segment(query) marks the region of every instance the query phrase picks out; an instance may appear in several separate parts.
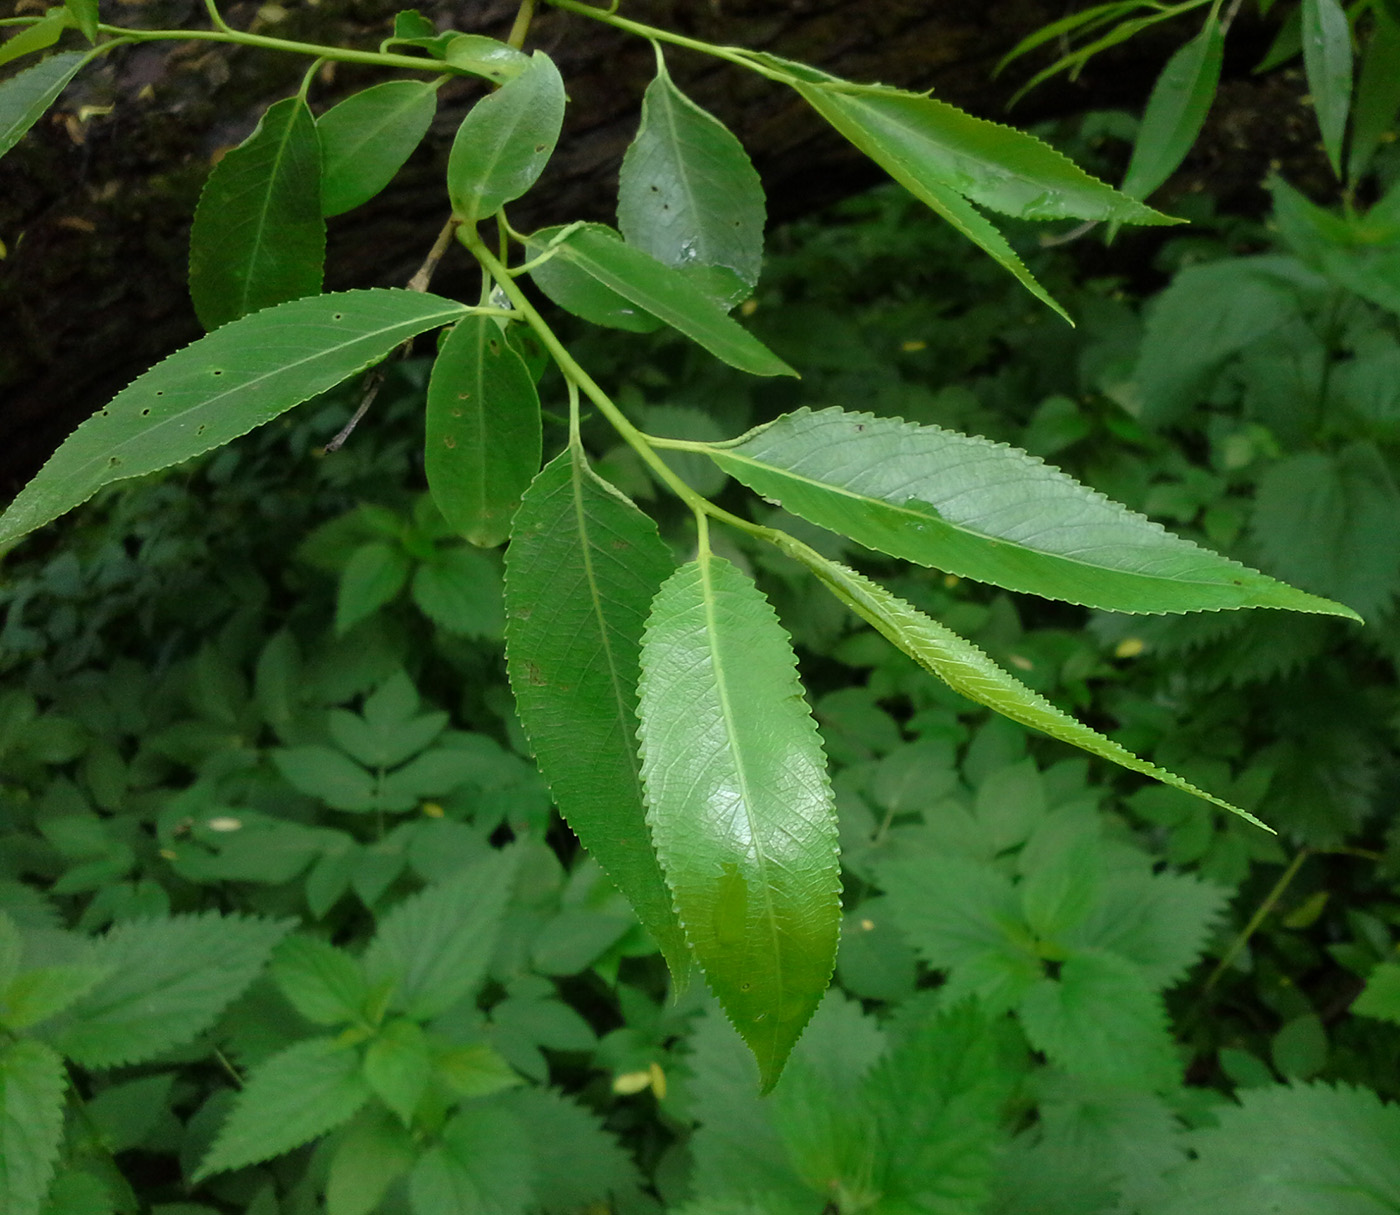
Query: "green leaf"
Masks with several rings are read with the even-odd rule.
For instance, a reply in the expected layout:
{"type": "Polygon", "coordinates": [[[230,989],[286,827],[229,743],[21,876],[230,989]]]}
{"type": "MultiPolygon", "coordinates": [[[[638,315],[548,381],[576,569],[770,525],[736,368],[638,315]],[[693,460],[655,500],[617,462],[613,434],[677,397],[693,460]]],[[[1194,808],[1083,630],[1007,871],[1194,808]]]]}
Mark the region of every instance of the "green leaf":
{"type": "Polygon", "coordinates": [[[49,57],[0,83],[0,157],[8,152],[53,103],[91,56],[91,52],[64,52],[49,57]]]}
{"type": "Polygon", "coordinates": [[[65,6],[74,23],[90,43],[95,43],[98,35],[99,14],[98,0],[64,0],[65,6]]]}
{"type": "Polygon", "coordinates": [[[430,82],[400,80],[382,83],[353,94],[321,115],[315,122],[321,153],[321,211],[324,217],[339,215],[363,204],[387,186],[429,129],[436,110],[436,87],[430,82]]]}
{"type": "Polygon", "coordinates": [[[523,1215],[532,1201],[534,1166],[527,1134],[514,1116],[498,1107],[467,1106],[445,1126],[440,1144],[429,1149],[418,1162],[409,1178],[409,1201],[413,1215],[523,1215]]]}
{"type": "Polygon", "coordinates": [[[364,1075],[373,1091],[399,1118],[406,1127],[412,1123],[413,1115],[427,1089],[433,1067],[429,1046],[422,1029],[412,1021],[400,1018],[388,1022],[370,1042],[364,1060],[364,1075]]]}
{"type": "Polygon", "coordinates": [[[43,50],[55,44],[72,23],[70,12],[53,12],[0,43],[0,66],[28,54],[43,50]]]}
{"type": "MultiPolygon", "coordinates": [[[[559,257],[552,257],[535,266],[529,273],[535,285],[560,308],[593,324],[638,333],[652,333],[662,325],[657,318],[593,278],[577,264],[559,257]]],[[[535,250],[545,247],[566,228],[563,224],[538,230],[531,236],[531,245],[535,250]]]]}
{"type": "Polygon", "coordinates": [[[363,1014],[370,990],[359,961],[343,951],[321,940],[298,934],[286,938],[279,944],[272,957],[270,970],[273,981],[300,1014],[316,1024],[339,1025],[357,1021],[363,1014]]]}
{"type": "Polygon", "coordinates": [[[528,69],[531,63],[531,58],[516,48],[492,38],[473,34],[457,34],[444,43],[443,58],[450,66],[490,79],[499,85],[515,78],[528,69]]]}
{"type": "Polygon", "coordinates": [[[369,541],[355,550],[341,574],[337,592],[335,627],[336,635],[342,635],[396,598],[408,580],[411,567],[408,558],[399,546],[380,541],[369,541]]]}
{"type": "Polygon", "coordinates": [[[815,413],[803,408],[728,443],[702,447],[724,470],[792,513],[888,554],[1003,587],[1109,610],[1160,613],[1265,606],[1356,617],[1348,608],[1298,591],[1178,537],[1021,450],[956,432],[832,408],[815,413]]]}
{"type": "Polygon", "coordinates": [[[22,972],[0,992],[0,1024],[11,1030],[24,1030],[40,1024],[61,1012],[87,993],[108,974],[108,968],[95,964],[79,962],[36,968],[22,972]]]}
{"type": "Polygon", "coordinates": [[[62,1059],[50,1047],[28,1039],[13,1039],[0,1047],[0,1209],[8,1215],[38,1215],[54,1171],[63,1130],[63,1101],[67,1080],[62,1059]]]}
{"type": "Polygon", "coordinates": [[[1030,134],[976,117],[932,97],[881,86],[858,85],[834,80],[793,86],[834,128],[919,197],[922,190],[953,191],[977,204],[1017,218],[1035,220],[1076,219],[1141,224],[1171,224],[1183,222],[1151,209],[1083,171],[1064,155],[1030,134]]]}
{"type": "Polygon", "coordinates": [[[471,993],[485,974],[514,881],[516,861],[512,853],[495,852],[454,877],[399,903],[383,920],[362,961],[370,983],[393,982],[394,990],[391,1005],[417,1021],[429,1021],[471,993]]]}
{"type": "Polygon", "coordinates": [[[1400,963],[1388,962],[1377,966],[1368,977],[1365,988],[1352,1004],[1350,1011],[1360,1015],[1387,1020],[1400,1025],[1400,963]]]}
{"type": "Polygon", "coordinates": [[[644,95],[640,127],[622,162],[618,193],[618,225],[627,242],[668,266],[682,270],[711,295],[730,307],[749,295],[758,281],[762,261],[765,200],[761,182],[741,144],[721,123],[678,91],[660,59],[657,74],[644,95]]]}
{"type": "Polygon", "coordinates": [[[589,468],[581,450],[571,446],[547,465],[528,489],[515,519],[513,536],[506,554],[507,665],[520,719],[563,817],[633,907],[662,950],[678,987],[686,983],[691,957],[650,840],[636,746],[636,697],[643,627],[654,596],[675,565],[652,520],[589,468]]]}
{"type": "Polygon", "coordinates": [[[137,1063],[197,1038],[258,975],[277,941],[287,932],[287,923],[206,913],[161,919],[139,919],[121,923],[93,944],[92,962],[110,968],[109,976],[47,1027],[44,1036],[72,1060],[87,1068],[102,1068],[137,1063]]]}
{"type": "Polygon", "coordinates": [[[292,1150],[348,1121],[372,1095],[361,1073],[358,1052],[327,1036],[297,1042],[263,1062],[249,1075],[217,1137],[193,1178],[196,1183],[211,1174],[241,1168],[292,1150]]]}
{"type": "Polygon", "coordinates": [[[337,809],[352,812],[365,812],[375,808],[376,790],[374,776],[339,752],[318,743],[272,751],[273,762],[284,778],[298,790],[337,809]]]}
{"type": "Polygon", "coordinates": [[[1382,614],[1400,589],[1400,551],[1392,540],[1400,531],[1400,492],[1381,452],[1370,442],[1358,442],[1335,453],[1312,451],[1289,456],[1269,466],[1260,478],[1252,527],[1261,555],[1273,569],[1301,584],[1336,595],[1360,612],[1382,614]]]}
{"type": "Polygon", "coordinates": [[[411,592],[415,604],[436,623],[449,631],[480,639],[498,640],[502,637],[505,623],[500,567],[489,558],[463,546],[438,550],[433,560],[420,565],[414,575],[411,592]]]}
{"type": "Polygon", "coordinates": [[[390,1185],[409,1171],[418,1155],[418,1148],[409,1132],[382,1107],[376,1105],[363,1110],[345,1131],[331,1158],[327,1175],[325,1196],[328,1215],[370,1215],[379,1205],[390,1185]]]}
{"type": "Polygon", "coordinates": [[[1382,1215],[1400,1207],[1400,1106],[1382,1103],[1369,1089],[1311,1084],[1250,1089],[1241,1093],[1239,1107],[1223,1106],[1214,1111],[1218,1125],[1192,1133],[1187,1140],[1196,1158],[1174,1176],[1169,1199],[1159,1209],[1166,1215],[1204,1215],[1227,1211],[1247,1215],[1382,1215]]]}
{"type": "Polygon", "coordinates": [[[1301,0],[1303,54],[1308,86],[1312,97],[1328,158],[1338,178],[1342,177],[1342,149],[1352,88],[1352,55],[1351,32],[1347,14],[1338,0],[1301,0]]]}
{"type": "Polygon", "coordinates": [[[973,701],[984,704],[1012,720],[1218,805],[1267,830],[1272,830],[1250,814],[1198,788],[1169,771],[1147,762],[1069,715],[995,665],[980,649],[857,572],[821,557],[805,547],[779,540],[779,546],[810,568],[830,591],[842,602],[916,662],[973,701]]]}
{"type": "Polygon", "coordinates": [[[686,935],[721,1003],[757,1058],[764,1090],[772,1089],[793,1046],[820,1000],[832,973],[840,926],[836,819],[820,740],[798,680],[792,650],[773,610],[751,581],[731,564],[706,552],[670,577],[656,596],[643,641],[640,709],[643,774],[653,838],[686,935]]]}
{"type": "Polygon", "coordinates": [[[468,317],[457,324],[442,343],[430,377],[427,403],[425,469],[432,497],[447,522],[473,544],[495,548],[509,536],[511,519],[524,492],[540,466],[542,446],[540,406],[533,379],[520,356],[509,346],[499,326],[489,317],[468,317]]]}
{"type": "Polygon", "coordinates": [[[315,121],[304,100],[292,96],[270,106],[251,135],[216,163],[202,191],[191,231],[189,287],[195,311],[207,331],[270,306],[321,292],[325,251],[325,226],[320,203],[321,154],[315,121]]]}
{"type": "Polygon", "coordinates": [[[1223,61],[1224,35],[1217,16],[1212,12],[1198,35],[1175,52],[1162,71],[1149,98],[1121,190],[1130,197],[1145,198],[1166,181],[1184,159],[1196,141],[1214,99],[1223,61]]]}
{"type": "Polygon", "coordinates": [[[539,255],[548,248],[554,250],[554,257],[583,271],[599,283],[689,337],[723,361],[750,374],[765,376],[798,374],[733,319],[683,273],[662,264],[649,255],[624,243],[605,225],[585,224],[561,230],[559,236],[532,235],[527,241],[532,254],[539,255]]]}
{"type": "Polygon", "coordinates": [[[168,357],[119,393],[109,405],[76,429],[0,517],[0,544],[8,543],[81,504],[106,484],[161,469],[228,442],[375,363],[408,338],[461,317],[464,306],[429,294],[391,289],[369,289],[290,302],[226,326],[168,357]]]}
{"type": "Polygon", "coordinates": [[[1387,132],[1393,129],[1400,109],[1400,20],[1374,9],[1376,20],[1364,52],[1352,119],[1352,132],[1348,155],[1347,175],[1349,182],[1356,183],[1365,172],[1387,132]]]}
{"type": "Polygon", "coordinates": [[[478,100],[458,129],[449,157],[447,184],[455,216],[470,225],[495,213],[500,207],[524,194],[534,184],[553,153],[561,129],[566,100],[563,82],[552,60],[542,52],[536,50],[528,68],[494,92],[478,100]]]}
{"type": "Polygon", "coordinates": [[[1042,978],[1025,995],[1018,1010],[1030,1044],[1044,1052],[1049,1060],[1071,1074],[1106,1085],[1161,1090],[1178,1083],[1181,1070],[1168,1029],[1165,1006],[1136,967],[1116,955],[1098,951],[1080,951],[1063,963],[1058,979],[1042,978]]]}

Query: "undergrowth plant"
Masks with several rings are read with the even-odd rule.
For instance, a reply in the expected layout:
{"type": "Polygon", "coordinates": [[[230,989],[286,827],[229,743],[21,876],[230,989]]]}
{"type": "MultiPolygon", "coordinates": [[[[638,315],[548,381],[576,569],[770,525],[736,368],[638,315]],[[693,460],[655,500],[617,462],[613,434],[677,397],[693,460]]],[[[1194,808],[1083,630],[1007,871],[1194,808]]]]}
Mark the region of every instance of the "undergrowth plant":
{"type": "MultiPolygon", "coordinates": [[[[738,140],[675,88],[663,51],[710,53],[790,89],[1040,300],[1065,314],[980,212],[1109,223],[1170,223],[1032,138],[915,93],[845,82],[785,59],[704,44],[566,0],[557,6],[652,40],[659,64],[621,173],[617,223],[516,233],[503,209],[530,188],[554,150],[567,97],[550,59],[524,53],[530,3],[507,43],[437,28],[406,12],[377,52],[301,45],[229,29],[129,31],[80,0],[20,25],[0,55],[37,53],[77,28],[93,46],[51,55],[0,84],[0,126],[10,147],[89,59],[141,40],[200,38],[426,74],[373,86],[312,118],[313,74],[212,171],[192,227],[191,295],[209,334],[142,376],[74,434],[0,519],[8,543],[114,484],[203,454],[380,363],[417,335],[442,330],[425,386],[428,495],[359,502],[374,478],[346,476],[343,512],[300,546],[301,589],[334,577],[333,625],[312,646],[290,626],[260,638],[268,580],[245,550],[171,617],[196,653],[151,673],[85,670],[115,628],[108,593],[141,586],[141,563],[190,559],[159,521],[180,509],[180,490],[159,486],[123,527],[153,538],[139,564],[108,543],[8,589],[4,649],[46,655],[26,689],[5,694],[0,745],[27,824],[19,870],[53,873],[57,897],[90,897],[73,934],[17,882],[0,888],[0,1192],[16,1212],[136,1209],[111,1154],[177,1145],[183,1178],[246,1210],[571,1211],[609,1195],[620,1210],[649,1209],[632,1167],[584,1109],[548,1090],[545,1050],[595,1055],[620,1095],[651,1093],[674,1129],[697,1120],[687,1184],[655,1188],[690,1215],[816,1211],[1198,1211],[1258,1176],[1257,1209],[1353,1184],[1400,1136],[1394,1115],[1363,1090],[1260,1091],[1213,1123],[1183,1088],[1164,995],[1198,960],[1249,858],[1272,860],[1269,778],[1160,752],[1162,705],[1119,700],[1119,718],[1150,762],[1071,715],[1095,660],[1048,630],[1012,645],[1007,610],[958,600],[959,579],[1111,612],[1097,627],[1124,656],[1194,644],[1170,631],[1200,620],[1227,641],[1241,606],[1345,618],[1389,610],[1400,568],[1380,579],[1348,550],[1260,549],[1310,590],[1296,590],[1150,522],[1019,449],[943,426],[957,410],[800,408],[731,439],[673,406],[636,420],[544,318],[532,289],[585,322],[641,334],[669,328],[737,371],[778,378],[793,369],[729,314],[754,292],[763,255],[764,196],[738,140]],[[465,72],[492,86],[463,121],[447,169],[451,216],[411,289],[320,294],[325,221],[385,187],[427,128],[439,82],[465,72]],[[1015,726],[1028,726],[1157,780],[1129,803],[1203,879],[1169,869],[1102,806],[1084,763],[1039,761],[1015,726]],[[787,625],[833,640],[871,682],[806,701],[788,635],[751,573],[767,582],[787,625]],[[752,1053],[746,1057],[698,989],[667,1008],[618,976],[655,941],[680,991],[697,968],[752,1053]],[[553,987],[582,972],[612,981],[623,1024],[600,1037],[553,987]],[[479,303],[429,294],[432,267],[455,239],[482,267],[479,303]],[[169,1113],[191,1097],[170,1067],[210,1056],[232,1080],[177,1131],[169,1113]],[[545,467],[539,384],[557,384],[567,406],[567,440],[545,467]],[[543,840],[553,802],[594,858],[564,871],[543,840]],[[635,505],[660,483],[693,521],[678,540],[635,505]],[[79,1096],[66,1070],[154,1069],[79,1096]],[[871,551],[945,574],[942,584],[890,562],[882,583],[858,571],[871,551]],[[714,501],[729,477],[753,491],[752,519],[714,501]],[[503,638],[514,710],[489,672],[503,638]],[[913,701],[904,726],[880,708],[881,691],[913,701]],[[454,730],[438,700],[495,729],[454,730]],[[917,988],[919,965],[945,976],[936,992],[917,988]],[[25,599],[67,607],[37,624],[25,599]],[[969,701],[1003,715],[968,728],[969,701]],[[1222,833],[1208,803],[1240,816],[1222,833]],[[998,1166],[1007,1119],[1021,1130],[998,1166]],[[694,1027],[690,1055],[667,1053],[694,1027]]],[[[1278,213],[1299,258],[1224,263],[1211,344],[1194,342],[1199,296],[1188,269],[1151,316],[1126,408],[1151,427],[1180,418],[1287,325],[1324,327],[1342,295],[1392,309],[1393,193],[1366,216],[1333,217],[1278,185],[1278,213]]],[[[1384,442],[1385,417],[1319,462],[1303,454],[1259,507],[1287,535],[1292,484],[1391,509],[1368,442],[1384,442]]],[[[257,506],[268,460],[228,450],[206,465],[234,520],[257,506]]],[[[1230,548],[1229,495],[1183,476],[1181,521],[1230,548]]],[[[1074,445],[1075,410],[1045,408],[1020,437],[1045,455],[1074,445]]],[[[1299,1065],[1310,1022],[1274,1051],[1284,1076],[1316,1075],[1299,1065]]],[[[1395,1018],[1392,962],[1368,989],[1373,1014],[1395,1018]]],[[[1382,366],[1381,325],[1369,312],[1351,328],[1382,366]]],[[[365,383],[347,432],[400,365],[365,383]]],[[[295,423],[303,453],[320,419],[295,423]]]]}

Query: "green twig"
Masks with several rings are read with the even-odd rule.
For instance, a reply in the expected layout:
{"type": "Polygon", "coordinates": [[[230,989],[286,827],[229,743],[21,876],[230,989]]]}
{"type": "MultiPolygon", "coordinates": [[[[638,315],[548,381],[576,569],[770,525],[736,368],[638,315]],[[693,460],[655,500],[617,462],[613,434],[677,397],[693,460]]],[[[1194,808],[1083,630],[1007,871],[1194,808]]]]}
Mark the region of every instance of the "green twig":
{"type": "Polygon", "coordinates": [[[1232,942],[1215,967],[1203,986],[1202,995],[1209,993],[1245,947],[1280,900],[1296,876],[1303,863],[1314,850],[1304,847],[1293,859],[1240,933],[1232,942]]]}
{"type": "Polygon", "coordinates": [[[517,49],[522,47],[534,14],[536,0],[520,0],[520,4],[511,30],[507,38],[507,44],[517,49]]]}

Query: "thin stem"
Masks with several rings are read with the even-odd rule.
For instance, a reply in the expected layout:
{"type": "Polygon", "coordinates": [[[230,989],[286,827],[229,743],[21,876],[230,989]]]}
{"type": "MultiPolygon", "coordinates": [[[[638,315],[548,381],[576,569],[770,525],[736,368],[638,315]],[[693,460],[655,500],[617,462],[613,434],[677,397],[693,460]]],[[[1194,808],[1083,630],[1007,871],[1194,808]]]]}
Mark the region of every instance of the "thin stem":
{"type": "Polygon", "coordinates": [[[217,7],[216,0],[205,0],[205,8],[215,29],[230,33],[234,32],[224,19],[217,7]]]}
{"type": "Polygon", "coordinates": [[[334,61],[429,72],[436,74],[469,74],[440,61],[422,57],[333,47],[293,41],[228,29],[216,30],[136,30],[102,24],[98,28],[100,32],[120,37],[124,42],[145,42],[167,40],[211,41],[258,47],[264,49],[311,56],[334,61]]]}
{"type": "Polygon", "coordinates": [[[688,37],[618,16],[615,12],[616,5],[606,10],[574,0],[547,0],[555,7],[593,19],[655,42],[663,42],[722,59],[755,72],[773,81],[789,84],[796,78],[757,60],[741,48],[721,46],[688,37]]]}
{"type": "Polygon", "coordinates": [[[316,74],[321,68],[325,62],[324,58],[319,57],[313,61],[304,74],[298,95],[304,105],[307,101],[311,86],[316,74]]]}
{"type": "Polygon", "coordinates": [[[577,383],[571,378],[566,377],[566,386],[568,394],[569,410],[569,446],[577,450],[582,450],[579,389],[577,383]]]}
{"type": "Polygon", "coordinates": [[[522,47],[534,14],[536,0],[520,0],[520,4],[511,30],[506,40],[508,45],[518,49],[522,47]]]}
{"type": "Polygon", "coordinates": [[[1313,851],[1304,847],[1293,859],[1243,929],[1219,960],[1203,987],[1202,996],[1212,989],[1272,911],[1296,876],[1303,863],[1313,851]]]}
{"type": "Polygon", "coordinates": [[[437,237],[430,251],[422,264],[408,282],[406,289],[417,292],[426,292],[437,267],[451,244],[454,236],[462,221],[453,215],[447,221],[437,237]]]}

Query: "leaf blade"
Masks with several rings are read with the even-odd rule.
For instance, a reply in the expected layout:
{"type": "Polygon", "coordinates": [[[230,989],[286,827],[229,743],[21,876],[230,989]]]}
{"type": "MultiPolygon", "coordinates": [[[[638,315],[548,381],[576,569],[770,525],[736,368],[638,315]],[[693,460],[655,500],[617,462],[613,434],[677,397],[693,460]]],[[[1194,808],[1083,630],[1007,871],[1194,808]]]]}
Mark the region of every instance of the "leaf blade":
{"type": "Polygon", "coordinates": [[[53,1175],[63,1133],[63,1096],[67,1085],[63,1061],[49,1046],[27,1039],[17,1039],[0,1048],[0,1208],[10,1215],[38,1215],[53,1175]]]}
{"type": "Polygon", "coordinates": [[[388,81],[351,95],[321,115],[315,122],[321,153],[321,210],[324,217],[336,216],[363,204],[386,187],[425,135],[436,112],[436,89],[431,82],[388,81]]]}
{"type": "Polygon", "coordinates": [[[91,57],[91,53],[73,51],[53,55],[0,83],[0,157],[8,152],[53,103],[91,57]]]}
{"type": "Polygon", "coordinates": [[[581,450],[570,448],[548,464],[525,493],[506,555],[507,666],[521,721],[564,818],[633,907],[663,952],[678,987],[685,985],[691,956],[651,844],[636,744],[637,687],[643,626],[653,598],[675,565],[652,520],[589,468],[581,450]]]}
{"type": "Polygon", "coordinates": [[[460,304],[427,294],[391,289],[368,289],[289,302],[228,325],[168,357],[119,393],[108,407],[77,428],[0,517],[0,544],[14,540],[79,505],[108,483],[167,467],[231,440],[338,383],[382,358],[407,338],[460,317],[467,310],[460,304]]]}
{"type": "Polygon", "coordinates": [[[1328,158],[1338,179],[1342,179],[1342,151],[1352,87],[1352,52],[1350,24],[1345,11],[1337,0],[1302,0],[1301,10],[1303,54],[1306,75],[1328,158]]]}
{"type": "Polygon", "coordinates": [[[821,744],[796,676],[795,658],[771,607],[748,578],[727,562],[705,553],[666,580],[655,601],[643,641],[639,695],[644,779],[653,837],[686,934],[722,1006],[756,1055],[765,1091],[776,1083],[788,1054],[822,997],[834,966],[840,919],[835,813],[821,744]]]}
{"type": "Polygon", "coordinates": [[[200,197],[191,231],[189,284],[196,315],[208,331],[272,305],[317,294],[321,290],[325,252],[325,225],[320,206],[321,153],[315,121],[304,100],[292,96],[270,106],[251,135],[214,165],[200,197]]]}
{"type": "Polygon", "coordinates": [[[473,544],[488,548],[501,544],[509,536],[511,518],[540,464],[542,447],[540,404],[532,376],[493,320],[486,317],[467,317],[456,325],[441,345],[429,382],[426,425],[425,470],[433,499],[447,521],[473,544]]]}
{"type": "Polygon", "coordinates": [[[799,409],[726,444],[702,447],[712,460],[752,489],[800,516],[891,555],[1011,589],[1109,610],[1157,613],[1262,606],[1355,617],[1351,609],[1292,588],[1173,535],[1025,452],[955,432],[831,408],[817,413],[799,409]]]}

